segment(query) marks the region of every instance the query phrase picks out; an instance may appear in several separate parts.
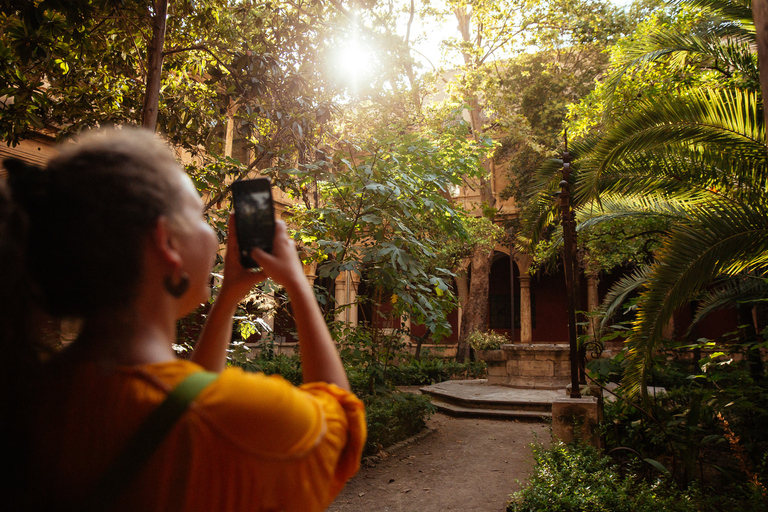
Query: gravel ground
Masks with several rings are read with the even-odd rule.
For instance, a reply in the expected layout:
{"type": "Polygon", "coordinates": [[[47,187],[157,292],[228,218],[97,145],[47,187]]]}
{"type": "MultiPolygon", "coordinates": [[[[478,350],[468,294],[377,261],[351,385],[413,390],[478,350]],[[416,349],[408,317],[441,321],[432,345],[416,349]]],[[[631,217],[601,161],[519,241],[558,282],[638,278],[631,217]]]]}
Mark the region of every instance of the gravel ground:
{"type": "Polygon", "coordinates": [[[454,418],[438,413],[427,422],[434,433],[382,459],[371,467],[365,467],[349,482],[336,500],[327,510],[331,512],[440,512],[450,510],[464,512],[504,512],[509,494],[521,489],[534,466],[530,446],[535,440],[548,445],[550,437],[550,426],[546,423],[454,418]]]}

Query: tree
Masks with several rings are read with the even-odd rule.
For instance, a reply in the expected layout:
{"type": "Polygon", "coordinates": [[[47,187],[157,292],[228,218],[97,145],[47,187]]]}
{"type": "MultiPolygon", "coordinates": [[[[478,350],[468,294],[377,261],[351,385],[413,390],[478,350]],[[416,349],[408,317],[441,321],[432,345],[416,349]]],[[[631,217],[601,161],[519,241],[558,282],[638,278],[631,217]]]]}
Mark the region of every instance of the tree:
{"type": "MultiPolygon", "coordinates": [[[[295,197],[301,197],[302,188],[317,182],[319,197],[317,205],[299,203],[291,212],[308,259],[317,262],[317,277],[334,279],[348,270],[367,279],[368,285],[391,297],[392,317],[408,318],[427,327],[434,338],[439,339],[450,332],[446,314],[457,305],[451,284],[454,275],[450,267],[440,267],[436,260],[444,247],[455,241],[457,246],[468,239],[464,213],[452,206],[447,191],[464,177],[478,175],[481,161],[489,147],[466,139],[465,133],[459,130],[435,134],[411,134],[385,140],[373,140],[359,146],[349,143],[325,160],[288,169],[272,169],[276,175],[289,175],[295,197]]],[[[443,254],[443,260],[449,265],[448,255],[443,254]]]]}
{"type": "Polygon", "coordinates": [[[224,0],[174,3],[168,13],[162,41],[162,7],[149,0],[122,2],[96,0],[73,4],[26,2],[5,6],[2,12],[2,92],[6,97],[6,107],[0,111],[0,124],[4,140],[15,143],[43,128],[62,136],[78,132],[81,128],[105,124],[152,124],[151,118],[157,114],[158,130],[192,153],[222,149],[229,101],[250,104],[248,114],[271,115],[278,125],[285,108],[296,106],[281,103],[288,97],[310,89],[314,94],[305,95],[305,101],[323,101],[323,84],[317,59],[328,25],[319,20],[332,18],[333,13],[320,6],[278,3],[255,6],[247,3],[230,5],[224,0]],[[312,87],[297,88],[303,80],[312,80],[312,87]]]}
{"type": "MultiPolygon", "coordinates": [[[[556,147],[566,103],[576,100],[590,88],[594,78],[606,65],[601,52],[607,42],[621,35],[627,22],[618,10],[605,3],[595,1],[546,3],[520,0],[504,2],[452,2],[448,5],[459,24],[460,37],[444,42],[446,50],[459,52],[463,61],[448,87],[451,102],[465,109],[474,136],[490,136],[502,143],[493,160],[485,163],[489,171],[495,166],[509,167],[510,185],[501,197],[522,196],[516,192],[523,188],[537,162],[556,147]],[[526,52],[534,44],[543,50],[532,56],[526,52]]],[[[462,324],[467,329],[463,336],[472,330],[483,330],[487,319],[488,276],[492,251],[479,245],[471,257],[472,276],[468,301],[462,324]]],[[[488,177],[468,185],[479,192],[478,211],[493,218],[495,200],[488,177]]]]}
{"type": "Polygon", "coordinates": [[[625,62],[620,65],[616,77],[640,63],[667,58],[683,77],[692,72],[684,66],[695,62],[703,79],[686,88],[685,83],[648,99],[633,100],[622,115],[595,137],[574,146],[579,168],[572,184],[581,207],[581,222],[584,227],[617,218],[665,218],[671,225],[652,264],[620,283],[608,298],[608,315],[632,290],[640,290],[637,314],[629,340],[629,365],[625,373],[625,383],[630,391],[643,392],[653,353],[663,339],[663,332],[674,311],[718,283],[733,291],[749,291],[754,296],[756,286],[741,286],[752,281],[764,294],[765,256],[768,252],[765,197],[766,167],[765,128],[762,122],[755,57],[749,50],[755,36],[748,7],[735,3],[712,3],[686,33],[655,29],[630,47],[625,62]]]}

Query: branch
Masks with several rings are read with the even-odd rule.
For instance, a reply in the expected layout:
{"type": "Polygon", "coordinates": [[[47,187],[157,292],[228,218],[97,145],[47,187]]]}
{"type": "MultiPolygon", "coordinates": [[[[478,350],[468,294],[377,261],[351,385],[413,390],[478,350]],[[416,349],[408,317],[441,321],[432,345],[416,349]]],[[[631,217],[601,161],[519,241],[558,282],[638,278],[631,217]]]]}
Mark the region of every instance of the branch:
{"type": "Polygon", "coordinates": [[[205,51],[210,54],[212,53],[207,46],[203,45],[193,45],[195,46],[183,47],[179,47],[170,49],[163,52],[163,57],[178,53],[194,50],[200,50],[205,51]]]}

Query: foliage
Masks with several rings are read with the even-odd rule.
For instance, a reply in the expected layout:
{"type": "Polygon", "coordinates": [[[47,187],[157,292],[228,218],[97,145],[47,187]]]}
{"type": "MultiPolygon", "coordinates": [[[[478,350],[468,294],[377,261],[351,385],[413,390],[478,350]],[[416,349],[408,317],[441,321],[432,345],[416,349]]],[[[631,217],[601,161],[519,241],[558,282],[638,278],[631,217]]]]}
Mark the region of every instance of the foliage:
{"type": "Polygon", "coordinates": [[[499,334],[494,331],[488,331],[484,332],[476,331],[472,331],[466,340],[472,348],[476,350],[486,350],[499,349],[502,345],[510,342],[509,338],[503,334],[499,334]]]}
{"type": "MultiPolygon", "coordinates": [[[[579,102],[568,106],[568,129],[572,137],[583,138],[597,129],[603,129],[630,112],[639,101],[654,101],[674,93],[683,85],[689,87],[703,87],[718,84],[718,65],[690,53],[683,58],[676,58],[668,52],[669,46],[662,41],[690,31],[703,19],[702,11],[680,2],[651,2],[650,8],[641,13],[637,13],[639,22],[631,36],[617,41],[610,49],[610,65],[606,73],[607,77],[597,83],[595,88],[579,102]],[[640,54],[650,51],[660,51],[654,58],[636,60],[640,54]],[[656,47],[648,47],[649,43],[656,47]]],[[[636,10],[639,5],[634,4],[632,10],[636,10]]],[[[674,43],[680,47],[680,39],[674,43]]]]}
{"type": "Polygon", "coordinates": [[[602,456],[595,448],[587,445],[558,443],[548,449],[534,444],[533,449],[536,465],[528,487],[512,495],[507,508],[508,512],[567,512],[571,511],[590,512],[654,512],[658,511],[695,512],[714,509],[706,507],[707,497],[695,489],[681,491],[662,479],[649,482],[637,478],[637,474],[620,471],[611,458],[602,456]]]}
{"type": "Polygon", "coordinates": [[[429,385],[453,379],[478,379],[486,377],[487,367],[485,361],[470,361],[460,362],[439,357],[423,357],[419,359],[414,358],[400,363],[389,373],[390,382],[394,385],[401,386],[429,385]]]}
{"type": "MultiPolygon", "coordinates": [[[[661,242],[670,224],[668,219],[652,217],[633,218],[629,217],[619,217],[612,219],[603,219],[599,222],[589,222],[586,212],[578,217],[582,222],[577,227],[577,235],[578,239],[577,256],[581,269],[587,274],[598,274],[620,269],[625,271],[642,267],[652,261],[654,253],[661,247],[661,242]]],[[[554,269],[562,262],[563,238],[562,228],[558,226],[543,237],[539,239],[532,249],[534,260],[534,269],[554,269]]]]}
{"type": "Polygon", "coordinates": [[[467,139],[465,126],[441,133],[409,134],[356,146],[351,143],[325,160],[292,168],[272,168],[275,181],[290,189],[296,198],[300,197],[304,188],[317,188],[317,201],[297,205],[291,209],[292,218],[308,259],[316,262],[318,277],[334,279],[349,270],[364,279],[368,288],[385,297],[391,297],[391,316],[409,318],[427,327],[434,338],[438,339],[448,334],[447,312],[456,306],[456,299],[449,285],[454,275],[450,267],[457,258],[441,250],[452,245],[458,250],[469,241],[466,227],[467,215],[449,201],[450,188],[461,183],[463,177],[476,175],[483,171],[479,163],[488,149],[487,141],[478,143],[467,139]]]}
{"type": "MultiPolygon", "coordinates": [[[[722,347],[705,341],[698,344],[678,347],[658,354],[650,371],[652,385],[666,389],[654,393],[651,400],[645,403],[633,402],[618,388],[618,399],[605,402],[604,436],[610,453],[619,459],[652,464],[684,487],[694,482],[700,487],[711,486],[722,490],[714,493],[721,500],[726,500],[729,494],[743,501],[755,500],[764,507],[768,499],[764,484],[768,479],[768,461],[765,457],[768,414],[768,390],[762,377],[754,380],[748,354],[753,345],[735,342],[722,347]],[[725,486],[733,486],[723,492],[725,486]]],[[[612,360],[592,361],[587,364],[593,375],[600,375],[600,381],[619,379],[626,366],[623,353],[612,360]]],[[[644,465],[645,470],[657,473],[650,466],[644,465]]]]}
{"type": "Polygon", "coordinates": [[[256,346],[256,355],[241,342],[233,342],[229,351],[228,364],[240,367],[244,370],[252,372],[262,372],[267,375],[279,375],[298,387],[302,382],[301,360],[298,354],[289,355],[276,352],[273,344],[268,341],[260,343],[256,346]]]}
{"type": "Polygon", "coordinates": [[[390,375],[404,346],[402,331],[397,330],[387,333],[382,329],[364,325],[353,327],[343,323],[339,346],[339,351],[343,361],[348,370],[348,375],[353,391],[361,395],[375,394],[381,392],[388,392],[391,388],[390,375]]]}
{"type": "Polygon", "coordinates": [[[428,396],[394,391],[389,393],[369,395],[363,397],[365,405],[368,430],[368,437],[364,451],[364,455],[371,455],[381,450],[422,431],[426,426],[425,420],[437,409],[432,404],[428,396]]]}

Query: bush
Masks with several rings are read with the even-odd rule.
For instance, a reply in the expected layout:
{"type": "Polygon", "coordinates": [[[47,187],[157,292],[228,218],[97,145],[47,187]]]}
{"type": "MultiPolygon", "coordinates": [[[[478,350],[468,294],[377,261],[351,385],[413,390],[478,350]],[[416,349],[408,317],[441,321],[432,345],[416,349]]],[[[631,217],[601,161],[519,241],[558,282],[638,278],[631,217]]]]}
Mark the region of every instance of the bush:
{"type": "Polygon", "coordinates": [[[695,512],[699,510],[700,496],[696,490],[680,491],[667,482],[660,480],[648,483],[631,474],[622,476],[610,458],[601,456],[592,446],[577,444],[565,445],[561,443],[547,449],[537,446],[533,447],[536,464],[529,486],[510,496],[511,500],[507,507],[507,512],[655,512],[659,511],[682,512],[695,512]]]}
{"type": "Polygon", "coordinates": [[[262,348],[260,354],[255,357],[244,358],[236,357],[231,359],[236,361],[236,365],[247,371],[254,372],[262,372],[267,375],[280,375],[288,381],[297,386],[302,383],[302,373],[300,355],[291,355],[277,354],[267,346],[262,348]]]}
{"type": "Polygon", "coordinates": [[[460,363],[454,360],[445,360],[441,358],[431,358],[414,359],[391,369],[389,377],[392,384],[402,386],[417,386],[433,384],[456,378],[465,379],[473,379],[484,378],[488,367],[484,361],[472,361],[460,363]]]}
{"type": "Polygon", "coordinates": [[[473,331],[466,340],[472,348],[476,350],[486,350],[497,349],[501,347],[501,345],[511,343],[507,336],[490,331],[485,332],[473,331]]]}
{"type": "Polygon", "coordinates": [[[381,450],[420,432],[426,427],[426,419],[437,410],[427,396],[396,392],[382,394],[370,395],[363,398],[365,405],[368,430],[368,437],[363,455],[371,455],[381,450]]]}
{"type": "MultiPolygon", "coordinates": [[[[603,433],[608,448],[640,460],[653,459],[664,465],[679,485],[684,487],[695,481],[702,487],[710,485],[719,489],[729,482],[749,482],[765,489],[768,477],[765,454],[768,449],[768,391],[765,379],[753,380],[746,362],[738,360],[733,353],[715,351],[708,344],[694,348],[708,349],[706,355],[693,355],[688,347],[662,353],[654,359],[652,384],[666,387],[666,393],[654,395],[645,404],[636,398],[631,401],[625,397],[605,403],[603,433]]],[[[604,371],[609,365],[603,365],[596,370],[604,377],[610,373],[604,371]]],[[[728,346],[730,352],[739,351],[739,344],[728,346]]]]}

